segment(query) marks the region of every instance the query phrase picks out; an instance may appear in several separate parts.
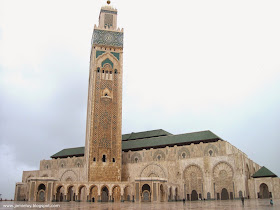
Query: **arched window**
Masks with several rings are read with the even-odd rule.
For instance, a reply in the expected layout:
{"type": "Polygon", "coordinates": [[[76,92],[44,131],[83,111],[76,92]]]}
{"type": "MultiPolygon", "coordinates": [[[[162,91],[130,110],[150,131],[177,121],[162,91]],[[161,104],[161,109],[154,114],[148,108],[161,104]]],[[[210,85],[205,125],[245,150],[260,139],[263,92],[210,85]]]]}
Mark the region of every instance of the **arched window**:
{"type": "Polygon", "coordinates": [[[134,159],[135,161],[136,164],[138,162],[138,158],[137,157],[134,159]]]}
{"type": "Polygon", "coordinates": [[[213,151],[211,150],[209,150],[209,155],[212,156],[213,155],[213,151]]]}
{"type": "Polygon", "coordinates": [[[186,158],[186,154],[184,153],[182,153],[182,158],[186,159],[184,158],[186,158]]]}
{"type": "Polygon", "coordinates": [[[113,157],[112,162],[115,162],[115,158],[114,159],[113,157]]]}
{"type": "Polygon", "coordinates": [[[119,73],[118,72],[116,68],[115,70],[115,74],[119,73]]]}
{"type": "Polygon", "coordinates": [[[62,168],[64,168],[64,164],[62,162],[61,167],[62,168]]]}
{"type": "Polygon", "coordinates": [[[96,158],[94,156],[93,161],[96,162],[96,158]]]}
{"type": "Polygon", "coordinates": [[[106,162],[106,155],[103,155],[102,160],[102,162],[106,162]]]}
{"type": "Polygon", "coordinates": [[[98,66],[97,70],[98,74],[100,72],[100,68],[98,66]]]}

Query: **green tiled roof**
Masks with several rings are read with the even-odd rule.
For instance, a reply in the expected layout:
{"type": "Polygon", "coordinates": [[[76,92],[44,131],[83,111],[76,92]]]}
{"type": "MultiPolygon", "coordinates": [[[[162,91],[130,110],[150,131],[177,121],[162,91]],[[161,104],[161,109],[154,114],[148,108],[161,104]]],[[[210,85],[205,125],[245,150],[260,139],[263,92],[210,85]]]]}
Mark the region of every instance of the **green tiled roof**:
{"type": "MultiPolygon", "coordinates": [[[[122,135],[122,151],[137,150],[153,148],[160,148],[168,146],[180,145],[184,145],[193,143],[206,142],[211,142],[219,140],[223,140],[209,130],[205,131],[196,132],[177,135],[173,135],[165,131],[160,129],[161,130],[155,130],[149,131],[122,135]]],[[[84,147],[79,147],[75,148],[64,149],[57,153],[51,156],[51,158],[60,158],[76,156],[84,156],[84,147]]]]}
{"type": "Polygon", "coordinates": [[[51,158],[61,157],[76,156],[84,156],[84,147],[75,147],[77,148],[72,148],[64,149],[57,153],[51,156],[51,158]]]}
{"type": "Polygon", "coordinates": [[[267,168],[263,166],[263,167],[256,172],[254,173],[252,177],[254,178],[267,177],[277,177],[277,175],[276,175],[268,169],[267,168]]]}
{"type": "Polygon", "coordinates": [[[172,135],[172,134],[164,130],[160,129],[156,130],[154,130],[142,132],[133,133],[135,132],[133,132],[129,134],[126,134],[122,135],[122,140],[125,141],[130,140],[141,139],[155,137],[163,136],[172,135]]]}
{"type": "Polygon", "coordinates": [[[125,141],[122,142],[122,150],[124,151],[133,150],[137,150],[145,148],[155,148],[169,146],[178,145],[182,145],[204,141],[212,141],[219,140],[220,138],[210,131],[203,131],[199,132],[189,133],[177,135],[171,135],[158,137],[154,137],[147,139],[141,139],[125,141]]]}

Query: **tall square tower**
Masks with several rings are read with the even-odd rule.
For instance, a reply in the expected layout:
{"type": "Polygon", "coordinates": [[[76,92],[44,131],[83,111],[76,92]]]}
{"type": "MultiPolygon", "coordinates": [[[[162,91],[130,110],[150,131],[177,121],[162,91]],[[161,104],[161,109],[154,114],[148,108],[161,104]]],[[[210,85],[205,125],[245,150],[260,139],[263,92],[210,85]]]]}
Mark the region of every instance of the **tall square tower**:
{"type": "Polygon", "coordinates": [[[108,5],[101,8],[99,19],[99,25],[94,27],[92,42],[89,79],[86,135],[85,150],[85,158],[87,166],[86,171],[86,176],[89,181],[121,181],[121,170],[122,134],[121,130],[122,126],[122,94],[123,52],[123,30],[117,29],[117,10],[108,5]]]}

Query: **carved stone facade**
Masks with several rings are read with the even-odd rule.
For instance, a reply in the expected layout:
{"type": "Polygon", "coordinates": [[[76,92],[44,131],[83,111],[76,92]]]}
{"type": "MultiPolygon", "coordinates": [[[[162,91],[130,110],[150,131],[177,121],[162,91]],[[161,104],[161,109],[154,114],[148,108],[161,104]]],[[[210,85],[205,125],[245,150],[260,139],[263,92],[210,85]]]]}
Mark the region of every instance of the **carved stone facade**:
{"type": "Polygon", "coordinates": [[[252,177],[261,167],[252,161],[241,151],[209,131],[178,135],[174,135],[162,130],[144,132],[121,135],[122,108],[123,30],[117,29],[117,10],[107,6],[101,9],[98,28],[96,25],[93,34],[89,81],[87,123],[85,148],[75,148],[63,150],[52,156],[52,160],[41,160],[40,169],[35,171],[23,171],[22,183],[16,183],[15,200],[42,201],[80,201],[101,202],[113,201],[160,202],[186,199],[186,200],[211,199],[223,200],[238,198],[242,196],[249,198],[265,198],[269,197],[280,198],[280,179],[276,177],[252,177]]]}

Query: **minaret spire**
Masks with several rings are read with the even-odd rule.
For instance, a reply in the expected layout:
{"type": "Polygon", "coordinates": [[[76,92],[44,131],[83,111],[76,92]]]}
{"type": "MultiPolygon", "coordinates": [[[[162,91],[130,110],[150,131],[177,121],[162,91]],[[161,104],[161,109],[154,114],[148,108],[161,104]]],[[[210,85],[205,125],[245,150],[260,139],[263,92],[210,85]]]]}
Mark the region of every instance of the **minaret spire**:
{"type": "MultiPolygon", "coordinates": [[[[117,29],[117,10],[110,5],[106,5],[101,8],[99,18],[99,26],[95,27],[93,33],[91,57],[90,64],[89,87],[87,119],[86,141],[85,148],[85,159],[87,166],[86,176],[88,181],[107,182],[121,181],[122,156],[122,96],[123,40],[123,30],[117,29]]],[[[109,4],[110,0],[106,1],[109,4]]]]}

